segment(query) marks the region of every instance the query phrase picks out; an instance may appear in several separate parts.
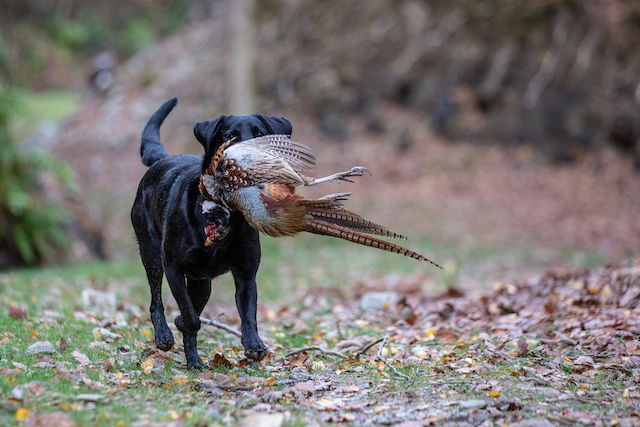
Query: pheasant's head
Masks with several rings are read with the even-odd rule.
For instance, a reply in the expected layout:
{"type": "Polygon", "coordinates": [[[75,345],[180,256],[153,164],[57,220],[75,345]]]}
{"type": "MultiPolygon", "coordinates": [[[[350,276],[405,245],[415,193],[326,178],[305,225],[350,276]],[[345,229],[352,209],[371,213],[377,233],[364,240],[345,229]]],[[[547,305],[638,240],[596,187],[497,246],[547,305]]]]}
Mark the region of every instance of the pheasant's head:
{"type": "Polygon", "coordinates": [[[202,211],[208,223],[204,230],[206,237],[204,244],[206,248],[215,242],[223,239],[230,232],[229,221],[229,212],[225,207],[218,203],[210,201],[204,201],[202,205],[202,211]]]}

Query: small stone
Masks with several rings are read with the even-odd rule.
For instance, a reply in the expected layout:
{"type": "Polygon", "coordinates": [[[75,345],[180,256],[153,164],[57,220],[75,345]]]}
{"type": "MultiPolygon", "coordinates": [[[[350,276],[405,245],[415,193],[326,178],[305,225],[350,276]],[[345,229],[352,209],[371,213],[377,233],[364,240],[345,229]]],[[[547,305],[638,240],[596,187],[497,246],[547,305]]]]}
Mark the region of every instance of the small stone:
{"type": "Polygon", "coordinates": [[[50,342],[46,341],[38,342],[31,345],[27,348],[25,352],[27,355],[40,354],[44,353],[51,354],[55,353],[55,348],[50,342]]]}
{"type": "Polygon", "coordinates": [[[481,409],[485,408],[487,404],[485,400],[477,399],[473,400],[459,401],[458,404],[461,409],[470,410],[477,409],[481,409]]]}
{"type": "Polygon", "coordinates": [[[244,427],[251,427],[255,426],[268,427],[282,427],[284,424],[285,415],[281,413],[269,414],[250,412],[240,425],[244,427]]]}
{"type": "Polygon", "coordinates": [[[378,311],[388,307],[389,306],[394,304],[399,301],[401,297],[399,293],[395,292],[368,292],[362,296],[361,301],[361,309],[364,311],[369,310],[373,310],[378,311]]]}
{"type": "Polygon", "coordinates": [[[102,399],[104,395],[98,394],[91,394],[87,393],[85,394],[80,394],[76,396],[76,400],[80,401],[89,402],[96,402],[102,399]]]}
{"type": "Polygon", "coordinates": [[[541,395],[545,397],[556,397],[560,396],[561,392],[557,390],[550,387],[535,387],[534,390],[538,392],[541,395]]]}
{"type": "Polygon", "coordinates": [[[112,340],[110,341],[112,341],[116,339],[122,338],[122,335],[114,333],[105,328],[101,328],[97,327],[92,330],[92,333],[96,339],[112,340]]]}
{"type": "Polygon", "coordinates": [[[533,418],[535,419],[531,419],[523,420],[516,424],[512,424],[513,426],[518,427],[553,427],[557,424],[555,424],[546,419],[542,418],[533,418]]]}
{"type": "Polygon", "coordinates": [[[23,399],[24,395],[24,391],[22,388],[18,387],[14,387],[11,392],[12,395],[14,399],[19,400],[19,401],[23,399]]]}
{"type": "Polygon", "coordinates": [[[116,296],[115,293],[96,290],[91,288],[84,288],[81,295],[83,304],[85,309],[99,313],[112,313],[116,312],[117,306],[116,296]]]}

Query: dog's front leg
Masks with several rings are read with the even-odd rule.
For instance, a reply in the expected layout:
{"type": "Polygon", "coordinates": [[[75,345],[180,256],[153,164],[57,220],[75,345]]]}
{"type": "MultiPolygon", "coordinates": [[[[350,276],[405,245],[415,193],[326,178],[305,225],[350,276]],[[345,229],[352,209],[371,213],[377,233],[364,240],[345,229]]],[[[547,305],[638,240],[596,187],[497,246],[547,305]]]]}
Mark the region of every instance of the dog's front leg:
{"type": "Polygon", "coordinates": [[[257,313],[257,287],[255,277],[246,278],[241,275],[234,272],[234,278],[236,289],[235,298],[237,307],[241,320],[242,343],[245,350],[245,357],[255,361],[259,361],[265,358],[268,352],[266,347],[261,340],[258,334],[256,317],[257,313]]]}
{"type": "Polygon", "coordinates": [[[183,333],[183,341],[187,365],[187,369],[202,369],[204,365],[197,351],[197,334],[201,326],[199,315],[195,309],[185,283],[185,276],[181,269],[174,266],[165,266],[165,274],[171,290],[179,308],[181,315],[176,318],[175,325],[183,333]]]}

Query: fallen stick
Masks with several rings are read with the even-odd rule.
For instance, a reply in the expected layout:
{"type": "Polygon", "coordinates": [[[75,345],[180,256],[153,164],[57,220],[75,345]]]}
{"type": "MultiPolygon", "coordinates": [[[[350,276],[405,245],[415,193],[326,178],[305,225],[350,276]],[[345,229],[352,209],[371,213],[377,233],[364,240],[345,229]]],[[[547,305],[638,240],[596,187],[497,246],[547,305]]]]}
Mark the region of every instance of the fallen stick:
{"type": "Polygon", "coordinates": [[[408,380],[411,380],[409,376],[406,375],[401,373],[386,360],[382,355],[382,350],[386,344],[388,339],[388,337],[384,337],[377,353],[377,358],[381,361],[388,367],[396,374],[408,380]]]}
{"type": "Polygon", "coordinates": [[[215,321],[216,320],[207,319],[203,317],[199,317],[200,321],[206,324],[216,327],[241,338],[242,338],[242,333],[223,323],[215,321]]]}
{"type": "Polygon", "coordinates": [[[628,352],[627,349],[624,339],[621,337],[620,336],[620,341],[623,347],[624,352],[628,358],[636,367],[636,368],[640,367],[638,364],[631,356],[628,352]]]}
{"type": "Polygon", "coordinates": [[[364,354],[372,347],[385,339],[384,337],[375,340],[365,345],[357,352],[355,356],[358,357],[364,354]]]}
{"type": "Polygon", "coordinates": [[[303,347],[299,349],[293,350],[285,354],[284,357],[286,358],[304,351],[320,351],[323,355],[327,355],[336,356],[342,358],[347,358],[347,356],[342,353],[335,351],[323,349],[322,347],[314,345],[315,346],[311,346],[303,347]]]}

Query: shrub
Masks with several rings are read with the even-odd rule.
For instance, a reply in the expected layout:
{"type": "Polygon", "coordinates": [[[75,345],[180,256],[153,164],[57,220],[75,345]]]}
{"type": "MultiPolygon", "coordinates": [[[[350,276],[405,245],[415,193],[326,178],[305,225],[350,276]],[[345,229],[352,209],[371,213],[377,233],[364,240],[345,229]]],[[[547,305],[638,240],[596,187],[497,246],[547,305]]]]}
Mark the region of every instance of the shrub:
{"type": "Polygon", "coordinates": [[[70,212],[54,202],[42,187],[42,174],[51,174],[65,191],[70,191],[74,180],[73,172],[69,166],[49,154],[35,150],[29,151],[20,150],[14,142],[9,129],[9,119],[18,106],[10,91],[0,86],[0,268],[37,265],[61,257],[66,251],[69,242],[64,227],[71,219],[70,212]]]}

